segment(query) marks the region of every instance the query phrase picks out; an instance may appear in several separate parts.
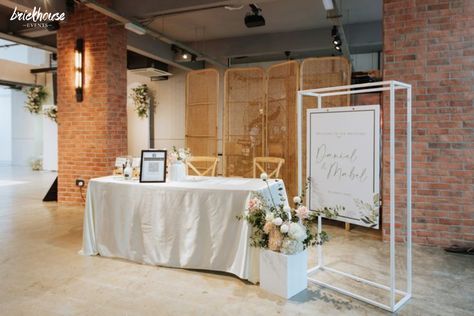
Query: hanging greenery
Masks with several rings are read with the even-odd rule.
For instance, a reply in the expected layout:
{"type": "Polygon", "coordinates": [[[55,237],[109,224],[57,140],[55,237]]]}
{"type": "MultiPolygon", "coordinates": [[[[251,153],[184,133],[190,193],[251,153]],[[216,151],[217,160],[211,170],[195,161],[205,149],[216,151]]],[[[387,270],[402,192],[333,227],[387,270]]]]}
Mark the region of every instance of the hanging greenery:
{"type": "Polygon", "coordinates": [[[47,93],[43,86],[35,86],[27,89],[26,92],[27,96],[27,100],[25,104],[25,108],[32,114],[39,114],[41,111],[43,102],[44,102],[47,96],[47,93]]]}
{"type": "Polygon", "coordinates": [[[57,122],[57,107],[58,106],[54,105],[48,108],[43,111],[43,114],[55,122],[57,122]]]}
{"type": "Polygon", "coordinates": [[[142,85],[132,89],[132,94],[131,92],[130,96],[133,100],[135,106],[135,110],[139,118],[144,118],[148,117],[149,113],[150,105],[151,100],[150,93],[148,86],[146,84],[142,84],[142,85]]]}

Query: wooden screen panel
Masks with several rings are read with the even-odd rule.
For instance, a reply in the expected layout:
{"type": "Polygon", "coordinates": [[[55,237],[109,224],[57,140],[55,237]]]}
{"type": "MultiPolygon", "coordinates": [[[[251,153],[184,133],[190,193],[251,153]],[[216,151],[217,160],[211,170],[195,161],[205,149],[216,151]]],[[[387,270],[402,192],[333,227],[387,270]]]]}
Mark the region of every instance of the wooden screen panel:
{"type": "Polygon", "coordinates": [[[284,180],[285,186],[289,197],[294,197],[297,193],[297,128],[296,107],[299,76],[299,64],[295,61],[291,61],[271,66],[267,71],[267,103],[266,116],[267,120],[266,125],[266,156],[278,157],[286,159],[279,176],[284,180]]]}
{"type": "Polygon", "coordinates": [[[186,147],[190,148],[192,155],[197,156],[213,156],[217,157],[217,145],[218,104],[219,72],[214,69],[205,69],[203,70],[191,71],[187,74],[186,87],[186,147]]]}
{"type": "Polygon", "coordinates": [[[253,177],[253,158],[264,154],[264,126],[265,92],[265,73],[263,69],[259,68],[234,68],[226,70],[225,77],[224,132],[223,144],[224,150],[223,154],[224,168],[224,175],[228,176],[253,177]]]}
{"type": "MultiPolygon", "coordinates": [[[[300,70],[300,90],[313,89],[346,85],[350,85],[351,81],[351,63],[344,57],[323,57],[321,58],[310,58],[306,59],[301,63],[300,70]]],[[[303,96],[302,144],[303,160],[303,179],[306,179],[306,110],[310,108],[317,108],[317,97],[311,97],[303,96]]],[[[347,106],[350,104],[350,95],[326,97],[322,98],[322,107],[347,106]]]]}

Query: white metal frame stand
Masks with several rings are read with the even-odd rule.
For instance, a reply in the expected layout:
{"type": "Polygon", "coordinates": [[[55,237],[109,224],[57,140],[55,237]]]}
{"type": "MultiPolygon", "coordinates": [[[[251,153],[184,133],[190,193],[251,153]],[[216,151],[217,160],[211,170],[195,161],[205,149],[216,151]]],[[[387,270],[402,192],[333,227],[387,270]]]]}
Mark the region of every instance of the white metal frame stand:
{"type": "MultiPolygon", "coordinates": [[[[412,89],[411,85],[396,81],[385,81],[371,83],[350,85],[298,91],[297,104],[297,118],[298,122],[297,131],[298,159],[298,192],[302,193],[303,187],[302,170],[303,166],[302,147],[302,117],[303,96],[309,96],[317,98],[317,107],[322,109],[322,101],[324,97],[356,94],[386,91],[390,91],[390,215],[390,286],[383,285],[324,265],[322,246],[317,245],[318,261],[316,266],[309,269],[308,274],[308,280],[312,282],[392,312],[396,311],[412,297],[412,238],[411,215],[411,163],[412,131],[411,127],[412,89]],[[407,287],[405,291],[396,289],[395,268],[395,92],[401,89],[406,90],[406,197],[407,201],[406,228],[406,245],[407,287]],[[329,271],[365,284],[390,292],[390,305],[379,302],[361,295],[313,278],[309,275],[318,270],[329,271]],[[404,295],[401,299],[397,301],[396,294],[404,295]]],[[[318,216],[318,232],[322,232],[322,218],[318,216]]]]}

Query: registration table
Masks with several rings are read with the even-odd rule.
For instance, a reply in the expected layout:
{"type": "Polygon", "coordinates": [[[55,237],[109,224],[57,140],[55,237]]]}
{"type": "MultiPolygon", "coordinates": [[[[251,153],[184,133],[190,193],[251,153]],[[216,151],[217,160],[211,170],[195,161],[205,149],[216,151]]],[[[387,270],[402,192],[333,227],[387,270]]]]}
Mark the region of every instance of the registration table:
{"type": "Polygon", "coordinates": [[[245,211],[248,199],[252,197],[252,192],[259,192],[268,199],[272,198],[277,204],[280,199],[279,192],[286,196],[282,181],[269,180],[270,191],[266,183],[259,179],[211,177],[187,177],[184,181],[163,183],[139,183],[135,181],[126,181],[119,177],[113,176],[93,179],[89,182],[84,219],[83,244],[81,254],[121,258],[152,265],[227,272],[255,283],[259,280],[258,272],[259,254],[257,249],[249,246],[249,238],[251,229],[248,223],[235,217],[245,211]]]}

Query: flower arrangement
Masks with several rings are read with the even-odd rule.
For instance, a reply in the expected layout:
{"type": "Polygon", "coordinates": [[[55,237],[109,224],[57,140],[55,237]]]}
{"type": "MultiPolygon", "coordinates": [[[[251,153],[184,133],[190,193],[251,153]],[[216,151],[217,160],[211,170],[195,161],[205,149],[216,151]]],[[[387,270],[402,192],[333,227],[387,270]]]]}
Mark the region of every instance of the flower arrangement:
{"type": "Polygon", "coordinates": [[[139,118],[144,118],[148,117],[149,113],[148,115],[151,100],[150,93],[148,86],[146,84],[142,84],[137,87],[132,89],[132,93],[130,95],[133,101],[135,106],[135,110],[139,118]]]}
{"type": "Polygon", "coordinates": [[[176,148],[176,146],[173,146],[172,149],[168,155],[168,157],[171,163],[182,162],[184,163],[191,155],[189,148],[176,148]]]}
{"type": "Polygon", "coordinates": [[[43,86],[34,86],[36,87],[31,87],[26,90],[25,92],[27,96],[27,99],[25,103],[25,107],[30,113],[34,114],[38,114],[40,113],[42,108],[42,104],[45,100],[47,96],[47,92],[45,90],[43,86]]]}
{"type": "Polygon", "coordinates": [[[43,161],[41,155],[40,157],[34,158],[31,159],[30,162],[31,169],[34,171],[38,171],[42,170],[42,165],[43,161]]]}
{"type": "Polygon", "coordinates": [[[54,105],[43,111],[43,114],[55,122],[57,122],[57,107],[58,106],[54,105]]]}
{"type": "MultiPolygon", "coordinates": [[[[323,243],[328,240],[328,235],[324,231],[318,234],[315,224],[319,215],[331,218],[335,218],[343,207],[337,206],[333,208],[326,207],[312,211],[302,204],[304,195],[293,197],[294,208],[285,204],[286,200],[281,192],[284,188],[280,185],[278,189],[280,198],[278,206],[273,199],[268,182],[268,174],[262,173],[260,177],[267,185],[270,200],[266,199],[261,193],[254,192],[252,197],[248,202],[247,209],[243,215],[236,218],[246,220],[254,229],[250,238],[252,247],[263,248],[289,255],[298,253],[310,246],[323,243]]],[[[272,180],[278,183],[279,180],[272,180]]]]}

